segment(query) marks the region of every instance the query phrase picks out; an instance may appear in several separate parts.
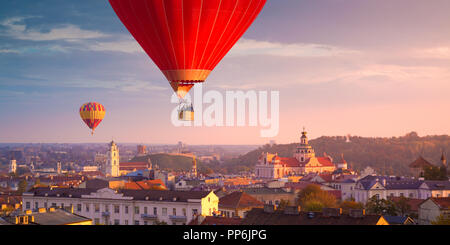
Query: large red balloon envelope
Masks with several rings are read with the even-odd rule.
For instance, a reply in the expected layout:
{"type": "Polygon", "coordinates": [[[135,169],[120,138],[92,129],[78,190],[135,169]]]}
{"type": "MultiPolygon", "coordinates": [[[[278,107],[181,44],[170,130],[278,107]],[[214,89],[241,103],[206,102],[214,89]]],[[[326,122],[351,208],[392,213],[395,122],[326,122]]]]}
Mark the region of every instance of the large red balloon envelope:
{"type": "Polygon", "coordinates": [[[164,74],[179,97],[183,98],[196,83],[204,82],[210,73],[241,37],[250,26],[264,7],[266,0],[109,0],[112,7],[126,27],[164,74]]]}

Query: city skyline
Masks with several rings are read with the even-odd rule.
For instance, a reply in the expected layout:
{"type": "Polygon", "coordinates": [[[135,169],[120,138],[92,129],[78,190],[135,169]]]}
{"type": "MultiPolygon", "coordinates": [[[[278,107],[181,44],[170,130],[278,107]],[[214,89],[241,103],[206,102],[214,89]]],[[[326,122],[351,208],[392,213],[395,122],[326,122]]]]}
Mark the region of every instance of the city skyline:
{"type": "Polygon", "coordinates": [[[182,141],[192,145],[221,144],[266,144],[272,139],[281,144],[297,142],[300,130],[305,126],[312,140],[321,136],[352,135],[368,137],[402,136],[414,130],[421,136],[449,134],[447,122],[450,116],[444,109],[450,105],[448,93],[450,89],[450,17],[447,13],[450,2],[436,0],[431,4],[420,1],[314,1],[270,1],[250,29],[213,72],[203,87],[205,91],[214,90],[224,93],[228,90],[280,91],[280,133],[276,138],[260,138],[261,127],[211,127],[175,128],[170,121],[170,114],[175,105],[169,102],[172,90],[162,74],[134,40],[118,19],[107,1],[86,1],[68,2],[45,0],[2,3],[0,25],[0,143],[94,143],[109,142],[112,138],[120,143],[171,144],[182,141]],[[106,118],[92,137],[77,113],[79,106],[88,101],[97,101],[106,107],[106,118]]]}

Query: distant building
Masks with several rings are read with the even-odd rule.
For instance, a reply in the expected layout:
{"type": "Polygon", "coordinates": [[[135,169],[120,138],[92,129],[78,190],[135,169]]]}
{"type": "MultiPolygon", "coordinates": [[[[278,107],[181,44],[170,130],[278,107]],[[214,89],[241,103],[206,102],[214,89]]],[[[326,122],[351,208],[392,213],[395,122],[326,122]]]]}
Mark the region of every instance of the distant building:
{"type": "Polygon", "coordinates": [[[17,169],[17,165],[16,160],[14,157],[15,156],[13,156],[10,161],[9,164],[9,173],[16,173],[17,169]]]}
{"type": "Polygon", "coordinates": [[[99,170],[98,166],[83,166],[82,171],[83,172],[95,172],[99,170]]]}
{"type": "Polygon", "coordinates": [[[287,177],[293,175],[302,175],[310,173],[317,173],[332,172],[340,168],[343,169],[347,169],[347,163],[343,157],[343,155],[340,162],[334,163],[332,158],[324,153],[324,157],[316,157],[314,150],[308,141],[307,132],[303,130],[301,138],[293,157],[279,157],[278,154],[263,153],[260,157],[258,163],[255,168],[255,174],[257,178],[264,178],[277,179],[287,177]]]}
{"type": "Polygon", "coordinates": [[[111,177],[116,177],[120,176],[119,167],[120,160],[119,155],[119,149],[117,145],[113,140],[109,145],[109,149],[107,155],[108,158],[106,163],[105,170],[105,175],[111,177]]]}
{"type": "Polygon", "coordinates": [[[57,174],[61,174],[62,172],[62,170],[61,161],[58,161],[57,164],[57,174]]]}
{"type": "Polygon", "coordinates": [[[119,176],[123,176],[129,174],[129,173],[141,170],[144,171],[148,171],[152,169],[152,165],[150,159],[151,158],[148,158],[148,162],[120,162],[119,167],[119,176]]]}
{"type": "Polygon", "coordinates": [[[419,178],[419,177],[423,177],[424,172],[424,168],[434,166],[434,165],[430,163],[421,156],[420,157],[410,164],[409,167],[414,177],[419,178]]]}
{"type": "Polygon", "coordinates": [[[416,199],[426,199],[432,197],[450,197],[450,181],[427,181],[410,178],[390,176],[382,176],[370,175],[372,176],[367,176],[357,181],[356,183],[354,195],[355,201],[365,203],[374,196],[381,199],[386,199],[394,197],[404,197],[416,199]]]}
{"type": "Polygon", "coordinates": [[[271,188],[264,187],[260,188],[247,188],[243,189],[243,192],[253,197],[261,202],[265,204],[275,205],[278,206],[281,202],[282,201],[288,201],[290,205],[292,205],[296,203],[297,195],[295,192],[289,192],[282,188],[271,188]]]}
{"type": "Polygon", "coordinates": [[[137,156],[144,156],[148,154],[147,147],[144,145],[138,145],[137,148],[137,156]]]}
{"type": "Polygon", "coordinates": [[[246,213],[247,212],[254,208],[262,208],[264,205],[264,203],[245,193],[246,192],[237,191],[239,192],[234,192],[223,197],[219,201],[219,211],[222,216],[231,218],[235,217],[239,217],[241,218],[245,217],[246,213]]]}
{"type": "Polygon", "coordinates": [[[433,224],[430,222],[434,222],[441,215],[445,216],[443,217],[449,219],[450,219],[450,197],[447,197],[443,198],[430,198],[423,202],[419,205],[419,216],[418,221],[419,225],[428,225],[433,224]]]}

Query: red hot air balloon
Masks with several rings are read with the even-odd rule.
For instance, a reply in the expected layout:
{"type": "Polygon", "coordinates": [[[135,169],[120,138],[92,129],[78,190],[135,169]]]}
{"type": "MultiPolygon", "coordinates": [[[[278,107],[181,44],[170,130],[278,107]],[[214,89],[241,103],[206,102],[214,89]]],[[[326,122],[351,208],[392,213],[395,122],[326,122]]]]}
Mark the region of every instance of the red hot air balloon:
{"type": "Polygon", "coordinates": [[[211,72],[248,29],[262,10],[267,0],[109,0],[112,7],[125,26],[163,73],[181,100],[195,84],[204,82],[211,72]]]}

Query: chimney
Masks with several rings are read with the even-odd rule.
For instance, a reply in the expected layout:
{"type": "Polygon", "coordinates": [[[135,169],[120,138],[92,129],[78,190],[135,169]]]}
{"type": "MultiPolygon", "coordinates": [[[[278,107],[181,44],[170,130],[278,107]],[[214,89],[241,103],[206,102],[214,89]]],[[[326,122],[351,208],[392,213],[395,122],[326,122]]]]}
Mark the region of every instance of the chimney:
{"type": "Polygon", "coordinates": [[[264,207],[264,212],[267,213],[274,213],[276,209],[275,205],[265,204],[264,207]]]}
{"type": "Polygon", "coordinates": [[[342,209],[340,208],[324,208],[322,212],[323,216],[326,217],[339,217],[342,213],[342,209]]]}
{"type": "Polygon", "coordinates": [[[300,206],[287,206],[286,208],[285,206],[284,214],[289,215],[299,215],[301,208],[300,206]]]}
{"type": "Polygon", "coordinates": [[[363,218],[365,215],[365,209],[350,209],[349,212],[349,216],[353,218],[363,218]]]}

